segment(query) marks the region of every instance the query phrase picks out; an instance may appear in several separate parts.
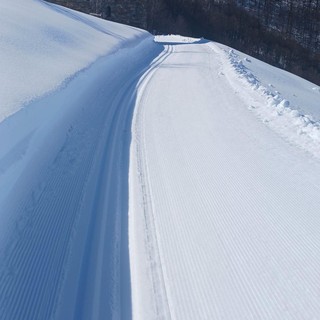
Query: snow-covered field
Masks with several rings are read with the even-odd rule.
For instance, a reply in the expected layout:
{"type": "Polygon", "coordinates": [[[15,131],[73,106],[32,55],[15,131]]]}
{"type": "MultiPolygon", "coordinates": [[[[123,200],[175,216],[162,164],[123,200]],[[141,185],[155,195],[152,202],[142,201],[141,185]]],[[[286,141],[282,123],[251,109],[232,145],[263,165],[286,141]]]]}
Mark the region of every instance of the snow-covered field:
{"type": "Polygon", "coordinates": [[[170,36],[153,37],[145,31],[105,21],[37,0],[3,0],[0,4],[2,16],[0,23],[0,204],[0,319],[18,320],[39,319],[284,319],[320,319],[320,215],[320,135],[320,92],[318,86],[219,44],[200,39],[170,36]]]}

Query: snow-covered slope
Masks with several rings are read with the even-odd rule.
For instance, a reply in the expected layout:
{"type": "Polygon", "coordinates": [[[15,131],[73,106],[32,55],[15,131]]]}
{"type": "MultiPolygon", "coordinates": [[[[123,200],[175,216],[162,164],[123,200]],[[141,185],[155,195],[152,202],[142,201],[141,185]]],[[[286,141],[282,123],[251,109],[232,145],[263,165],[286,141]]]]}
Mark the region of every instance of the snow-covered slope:
{"type": "Polygon", "coordinates": [[[288,141],[306,150],[316,157],[320,158],[320,92],[320,88],[312,83],[285,71],[278,69],[251,57],[246,57],[241,53],[221,45],[215,45],[209,44],[214,51],[221,50],[225,64],[223,71],[233,87],[248,104],[248,108],[262,121],[288,141]],[[242,90],[251,87],[252,90],[242,90]]]}
{"type": "Polygon", "coordinates": [[[320,88],[314,84],[295,75],[288,72],[269,65],[252,57],[250,57],[236,50],[232,50],[225,46],[219,45],[220,48],[226,51],[231,62],[236,71],[251,84],[254,89],[260,89],[261,92],[273,97],[278,96],[278,98],[286,99],[290,104],[291,108],[296,109],[305,115],[309,115],[314,117],[314,120],[320,120],[319,115],[320,104],[319,102],[320,88]]]}
{"type": "Polygon", "coordinates": [[[0,122],[9,115],[15,112],[31,101],[57,88],[76,73],[89,65],[99,57],[115,51],[140,37],[145,37],[146,33],[141,30],[105,21],[40,0],[0,0],[0,7],[1,16],[0,23],[0,111],[0,122]]]}
{"type": "MultiPolygon", "coordinates": [[[[109,66],[116,62],[113,53],[120,53],[121,49],[133,47],[148,37],[151,43],[151,35],[142,30],[131,27],[109,22],[39,0],[18,0],[14,2],[6,0],[0,2],[0,9],[3,13],[0,22],[0,83],[0,123],[4,121],[0,129],[1,134],[0,147],[1,168],[0,191],[0,203],[10,191],[23,171],[34,156],[35,151],[39,149],[39,141],[33,146],[31,135],[42,126],[45,132],[42,137],[47,135],[54,121],[73,111],[67,102],[79,99],[84,84],[75,87],[68,97],[58,103],[51,98],[49,94],[63,88],[82,71],[102,56],[109,55],[109,66]],[[7,117],[20,110],[19,114],[11,119],[7,117]],[[48,101],[44,103],[41,99],[44,95],[48,95],[48,101]]],[[[53,150],[55,144],[65,133],[61,127],[61,131],[55,134],[51,141],[53,150]]]]}
{"type": "Polygon", "coordinates": [[[65,319],[129,319],[131,311],[127,216],[128,196],[128,171],[131,118],[137,82],[140,76],[160,50],[153,42],[151,35],[145,31],[105,21],[40,1],[30,0],[1,0],[0,5],[1,16],[0,23],[0,63],[1,67],[0,110],[1,119],[0,126],[0,320],[65,319]]]}

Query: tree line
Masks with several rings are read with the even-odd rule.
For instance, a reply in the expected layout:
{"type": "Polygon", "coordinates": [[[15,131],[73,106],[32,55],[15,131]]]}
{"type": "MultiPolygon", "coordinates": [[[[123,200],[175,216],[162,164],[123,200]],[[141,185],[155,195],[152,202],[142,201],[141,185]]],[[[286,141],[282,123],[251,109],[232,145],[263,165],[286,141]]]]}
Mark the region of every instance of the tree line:
{"type": "Polygon", "coordinates": [[[160,33],[180,33],[197,37],[203,37],[226,44],[266,62],[296,74],[320,85],[320,0],[206,0],[156,0],[148,2],[153,5],[153,12],[149,11],[149,18],[148,25],[150,30],[155,30],[160,33]]]}

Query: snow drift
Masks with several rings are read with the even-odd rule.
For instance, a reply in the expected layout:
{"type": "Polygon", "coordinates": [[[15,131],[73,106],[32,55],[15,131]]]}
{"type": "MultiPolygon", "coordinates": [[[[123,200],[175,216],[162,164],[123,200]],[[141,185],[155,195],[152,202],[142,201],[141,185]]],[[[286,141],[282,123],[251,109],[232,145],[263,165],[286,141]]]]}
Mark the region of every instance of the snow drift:
{"type": "Polygon", "coordinates": [[[318,87],[314,84],[293,74],[269,65],[252,57],[249,57],[240,52],[222,45],[212,43],[208,45],[214,50],[221,50],[222,56],[225,62],[224,67],[224,72],[230,83],[234,88],[248,103],[248,107],[259,119],[289,142],[294,144],[309,152],[320,159],[320,92],[318,87]],[[250,87],[253,90],[245,90],[250,87]]]}

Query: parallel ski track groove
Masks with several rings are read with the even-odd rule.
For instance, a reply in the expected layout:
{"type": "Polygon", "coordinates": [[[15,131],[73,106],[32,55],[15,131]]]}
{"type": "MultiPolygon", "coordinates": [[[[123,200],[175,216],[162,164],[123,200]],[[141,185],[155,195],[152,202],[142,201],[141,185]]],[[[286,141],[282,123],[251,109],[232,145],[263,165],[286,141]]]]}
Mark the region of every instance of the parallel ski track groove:
{"type": "MultiPolygon", "coordinates": [[[[66,141],[59,155],[53,163],[47,176],[48,183],[44,190],[40,190],[40,195],[35,195],[27,202],[21,205],[19,210],[21,214],[29,211],[28,224],[18,236],[15,246],[7,255],[3,265],[8,270],[12,269],[12,275],[2,270],[0,274],[0,307],[0,319],[16,320],[47,319],[53,316],[59,297],[59,291],[63,282],[64,272],[70,248],[70,241],[81,205],[83,195],[90,170],[94,161],[98,146],[101,142],[100,135],[107,128],[107,136],[109,149],[103,152],[115,160],[109,162],[108,170],[113,175],[112,165],[117,163],[118,159],[114,153],[116,148],[125,148],[117,145],[124,143],[115,139],[116,133],[121,138],[123,129],[129,130],[131,120],[131,113],[133,109],[133,100],[136,90],[133,86],[150,67],[150,66],[135,74],[120,91],[124,96],[117,95],[116,100],[120,98],[119,105],[115,101],[110,109],[103,106],[95,106],[95,111],[82,116],[80,123],[94,119],[99,119],[97,126],[93,129],[80,126],[80,132],[73,132],[78,129],[77,124],[66,141]],[[64,163],[67,164],[72,161],[76,167],[70,172],[64,172],[64,163]],[[131,96],[126,96],[125,89],[132,87],[133,91],[131,96]],[[72,138],[72,143],[68,140],[72,138]]],[[[128,218],[116,216],[111,227],[115,228],[110,235],[104,233],[103,237],[109,237],[109,245],[115,240],[113,251],[119,251],[120,247],[129,244],[121,244],[121,236],[116,234],[120,229],[121,219],[128,218]]],[[[110,277],[120,282],[117,267],[121,257],[115,256],[113,261],[115,274],[110,277]]],[[[120,305],[118,310],[113,310],[113,317],[120,317],[120,305]]],[[[113,181],[117,181],[117,189],[121,187],[120,177],[115,177],[113,181]]],[[[120,194],[118,189],[116,202],[121,206],[120,194]]],[[[109,192],[114,186],[109,183],[104,191],[109,192]]],[[[99,95],[103,96],[103,86],[98,91],[99,95]]],[[[98,296],[97,304],[105,304],[98,296]]],[[[106,196],[100,193],[99,197],[106,196]]],[[[115,290],[120,290],[118,285],[115,290]]],[[[114,295],[113,300],[117,299],[114,295]]],[[[114,290],[113,294],[117,294],[114,290]]]]}
{"type": "MultiPolygon", "coordinates": [[[[290,224],[291,219],[288,221],[280,223],[279,218],[283,218],[280,216],[276,216],[271,213],[268,217],[274,227],[269,230],[272,239],[277,239],[278,235],[281,234],[281,247],[285,247],[287,251],[292,251],[298,250],[299,256],[303,257],[303,260],[295,261],[295,265],[299,271],[296,276],[300,284],[304,281],[301,270],[304,270],[305,266],[304,261],[308,261],[308,257],[316,250],[319,250],[319,246],[315,245],[320,242],[316,242],[308,241],[308,246],[299,249],[299,245],[302,239],[298,232],[293,232],[294,225],[290,224]],[[297,245],[292,248],[292,239],[297,245]]],[[[246,253],[253,251],[252,260],[251,260],[256,266],[258,260],[253,258],[258,256],[267,249],[262,247],[258,252],[257,248],[251,244],[253,243],[247,243],[242,247],[237,243],[234,244],[238,247],[235,253],[238,259],[240,258],[242,249],[247,248],[246,253]]],[[[269,211],[273,213],[277,212],[277,208],[282,203],[286,203],[286,199],[280,199],[275,203],[269,203],[269,206],[273,209],[269,211]]],[[[281,293],[273,290],[272,294],[278,296],[275,300],[278,304],[279,311],[283,305],[284,301],[281,301],[281,293]]],[[[258,300],[259,294],[259,290],[253,290],[255,284],[251,283],[252,300],[258,300]]],[[[299,228],[307,229],[307,219],[303,219],[299,221],[299,228]]],[[[246,202],[253,207],[254,204],[250,196],[246,193],[246,202]]],[[[258,226],[261,222],[259,216],[253,215],[252,219],[256,220],[254,224],[258,226]]],[[[316,281],[308,284],[316,293],[317,290],[316,281]]],[[[315,188],[319,189],[318,185],[307,186],[304,192],[308,195],[308,189],[315,188]]],[[[263,311],[266,319],[272,316],[268,311],[266,307],[263,311]]],[[[299,294],[300,289],[291,284],[291,289],[299,294]]],[[[309,303],[305,307],[309,309],[314,309],[309,299],[309,303]]],[[[242,276],[246,284],[251,282],[250,278],[245,279],[244,275],[242,276]]],[[[278,269],[284,268],[278,262],[274,260],[273,263],[278,264],[278,269]]],[[[316,305],[317,297],[313,296],[313,305],[316,305]]],[[[292,212],[294,212],[294,208],[291,203],[287,203],[286,206],[292,206],[292,212]]],[[[264,199],[263,203],[269,202],[264,195],[262,195],[264,199]]],[[[243,224],[244,220],[237,216],[243,224]]],[[[235,230],[239,234],[240,228],[235,230]]],[[[266,282],[265,281],[263,287],[267,287],[266,282]]],[[[207,190],[203,190],[204,194],[207,193],[207,190]]],[[[272,177],[268,177],[271,183],[272,177]]],[[[210,200],[210,195],[206,198],[210,200]]],[[[230,219],[234,219],[236,217],[230,217],[230,219]]],[[[224,226],[225,229],[227,227],[227,223],[224,226]]],[[[277,286],[273,289],[279,289],[277,286]]],[[[305,315],[301,314],[299,315],[302,317],[305,315]]],[[[212,69],[211,75],[214,74],[212,69]]],[[[253,303],[253,309],[255,306],[253,303]]],[[[258,314],[256,309],[255,312],[258,314]]]]}
{"type": "MultiPolygon", "coordinates": [[[[215,141],[207,146],[203,145],[201,138],[188,149],[186,134],[190,139],[188,124],[181,121],[178,117],[189,111],[169,103],[170,109],[164,106],[169,100],[163,101],[164,111],[169,113],[157,131],[153,130],[160,118],[158,109],[151,110],[144,122],[148,126],[144,135],[147,139],[146,145],[140,153],[150,167],[148,171],[150,192],[149,190],[148,215],[154,202],[155,221],[160,235],[159,245],[171,253],[164,251],[164,263],[168,269],[170,290],[175,304],[175,313],[185,319],[308,319],[320,314],[319,295],[319,283],[307,277],[311,274],[315,280],[320,259],[316,257],[319,251],[320,235],[316,232],[320,222],[308,208],[299,212],[295,207],[296,202],[289,202],[287,193],[294,192],[293,186],[275,186],[274,167],[264,167],[263,156],[267,156],[262,142],[260,147],[263,151],[249,150],[257,126],[261,126],[258,132],[270,137],[269,129],[256,122],[243,101],[236,104],[237,94],[228,85],[227,80],[221,75],[221,86],[217,85],[217,79],[211,81],[210,76],[217,76],[217,55],[213,56],[212,51],[207,55],[208,71],[202,68],[201,72],[206,72],[208,80],[205,89],[214,91],[212,100],[221,105],[205,106],[213,109],[211,121],[210,126],[204,128],[213,132],[210,138],[215,141]],[[200,234],[204,226],[211,226],[210,235],[203,235],[200,241],[212,241],[212,252],[203,250],[200,244],[187,238],[195,228],[200,234]],[[192,198],[196,203],[194,213],[189,210],[183,185],[197,186],[192,198]],[[210,302],[202,286],[196,279],[211,274],[217,278],[208,279],[210,285],[210,302]],[[216,273],[207,270],[208,265],[200,263],[219,258],[223,261],[217,261],[216,273]],[[181,270],[187,281],[176,281],[174,275],[181,270]],[[241,311],[231,309],[227,299],[233,299],[241,311]],[[231,142],[224,139],[224,130],[231,131],[226,137],[236,139],[231,142]],[[215,180],[213,189],[207,177],[208,173],[215,180]],[[179,310],[180,304],[179,298],[196,303],[180,303],[184,308],[179,310]],[[252,163],[250,156],[255,159],[261,157],[261,163],[252,163]],[[235,142],[239,140],[242,149],[246,149],[240,153],[235,142]],[[214,152],[204,152],[206,148],[215,147],[214,152]],[[175,143],[169,148],[166,142],[171,139],[175,143]],[[254,192],[244,192],[248,184],[254,192]],[[172,223],[167,222],[171,212],[173,217],[172,223]],[[193,283],[191,288],[186,286],[186,282],[193,283]],[[178,241],[180,246],[171,251],[178,241]],[[177,238],[177,228],[182,230],[177,238]],[[182,262],[178,259],[182,257],[188,257],[182,262]],[[277,270],[280,275],[281,284],[277,277],[277,270]],[[310,224],[309,217],[316,222],[310,224]],[[232,297],[221,297],[227,293],[232,297]],[[215,59],[215,65],[211,63],[211,59],[215,59]],[[192,257],[196,251],[197,259],[192,257]],[[221,280],[218,272],[224,276],[221,280]],[[283,212],[293,212],[288,215],[283,212]],[[171,254],[176,251],[179,255],[171,254]]],[[[181,84],[174,85],[174,81],[165,82],[165,72],[154,90],[164,90],[170,99],[181,84]]],[[[317,185],[305,184],[299,196],[306,199],[318,189],[317,185]]],[[[279,143],[280,153],[285,155],[287,150],[294,152],[293,147],[286,146],[280,138],[274,134],[272,142],[279,143]]],[[[200,113],[202,107],[197,100],[197,95],[201,96],[202,91],[194,84],[198,91],[187,97],[198,107],[200,113]]],[[[172,57],[173,67],[179,68],[178,58],[172,57]]],[[[154,108],[162,108],[159,102],[154,108]]],[[[295,171],[289,168],[286,173],[295,171]]],[[[191,112],[195,109],[189,106],[191,112]]],[[[194,135],[198,134],[195,128],[194,135]]]]}
{"type": "Polygon", "coordinates": [[[163,62],[173,53],[174,49],[173,45],[168,45],[166,49],[166,54],[157,62],[156,66],[148,71],[141,80],[139,85],[141,97],[137,102],[135,123],[133,124],[136,141],[136,151],[139,178],[143,199],[144,220],[146,236],[146,245],[149,252],[149,262],[151,269],[152,283],[154,295],[156,312],[158,319],[172,319],[172,311],[170,307],[166,285],[164,278],[163,267],[161,260],[161,252],[159,248],[159,241],[156,226],[154,220],[151,191],[149,186],[148,175],[148,169],[146,165],[144,152],[145,150],[144,115],[143,101],[148,97],[148,85],[163,62]],[[157,293],[157,288],[161,290],[161,292],[157,293]],[[151,266],[155,263],[155,267],[151,266]]]}
{"type": "MultiPolygon", "coordinates": [[[[11,294],[16,291],[19,286],[18,294],[14,295],[11,305],[17,311],[13,314],[15,319],[28,319],[33,314],[38,314],[42,304],[32,303],[34,301],[40,301],[47,306],[47,313],[52,312],[54,291],[47,298],[50,303],[46,302],[42,294],[46,287],[51,282],[45,275],[51,276],[55,274],[55,279],[59,278],[61,267],[63,263],[68,245],[68,241],[53,241],[57,233],[61,234],[61,227],[65,230],[64,234],[66,240],[70,236],[78,208],[74,203],[79,203],[81,196],[83,183],[86,177],[85,173],[87,173],[93,159],[94,149],[89,154],[89,160],[85,162],[86,166],[82,168],[81,173],[70,180],[65,181],[61,181],[61,174],[53,175],[54,179],[50,179],[47,188],[53,190],[59,186],[64,190],[63,184],[71,184],[76,187],[68,189],[70,192],[63,193],[61,200],[55,204],[51,204],[41,197],[38,200],[39,205],[29,204],[36,206],[32,216],[36,218],[32,224],[33,230],[42,230],[42,232],[38,232],[24,245],[18,246],[19,250],[14,251],[8,262],[9,265],[15,265],[17,269],[17,274],[21,275],[26,271],[23,279],[16,279],[15,285],[11,285],[11,294]],[[35,247],[44,243],[53,243],[52,250],[49,254],[40,251],[36,257],[29,253],[35,247]],[[49,209],[59,214],[49,217],[49,221],[40,213],[49,212],[49,209]],[[29,306],[27,311],[16,307],[17,305],[24,306],[29,306]],[[30,294],[25,294],[29,287],[34,287],[30,294]],[[55,272],[48,272],[44,273],[43,270],[55,270],[55,272]],[[43,260],[42,254],[48,256],[43,260]],[[54,224],[58,228],[51,228],[54,224]],[[56,263],[52,265],[53,258],[56,263]],[[27,270],[24,266],[28,266],[27,270]],[[72,202],[67,200],[72,199],[72,202]],[[69,209],[73,207],[72,211],[69,209]],[[68,212],[68,214],[63,213],[68,212]]],[[[56,287],[60,284],[57,282],[54,283],[56,287]]],[[[25,230],[26,235],[29,230],[25,230]]]]}
{"type": "MultiPolygon", "coordinates": [[[[107,157],[112,158],[112,154],[109,153],[109,151],[113,152],[114,148],[118,145],[119,141],[111,138],[119,129],[121,132],[121,125],[123,125],[123,115],[128,121],[131,115],[133,99],[140,86],[140,81],[135,87],[135,83],[141,78],[143,78],[158,65],[158,61],[162,59],[164,54],[162,54],[156,58],[150,66],[140,72],[128,82],[122,88],[115,98],[113,104],[115,111],[111,124],[112,128],[109,129],[110,134],[103,135],[108,137],[108,139],[105,143],[105,145],[109,145],[108,141],[110,140],[114,146],[111,146],[102,157],[102,163],[107,161],[107,157]],[[120,112],[121,109],[125,109],[125,111],[120,112]]],[[[115,187],[108,182],[110,179],[106,180],[107,185],[102,188],[101,187],[102,182],[96,184],[104,191],[96,190],[95,194],[96,196],[93,202],[95,205],[92,211],[94,211],[99,207],[103,206],[104,198],[108,199],[107,194],[115,187]]],[[[85,313],[81,307],[81,303],[84,299],[82,292],[79,292],[77,305],[79,306],[75,315],[74,319],[81,319],[85,313]]],[[[115,295],[118,295],[116,287],[109,299],[110,308],[114,308],[115,312],[120,312],[121,308],[120,306],[116,307],[114,305],[115,295]]],[[[103,233],[99,236],[106,237],[113,237],[117,235],[114,228],[120,228],[119,223],[121,221],[114,221],[115,225],[108,233],[103,233]]],[[[81,279],[86,279],[89,267],[87,264],[82,271],[81,279]]],[[[115,251],[117,246],[122,246],[115,238],[111,241],[107,241],[107,243],[113,244],[115,251]]],[[[97,229],[90,225],[88,238],[93,237],[92,233],[97,229]]],[[[120,283],[115,278],[120,276],[116,273],[111,276],[113,283],[120,283]]],[[[88,252],[94,249],[90,247],[90,242],[86,240],[87,246],[85,250],[88,252]]],[[[112,268],[113,271],[119,272],[119,268],[112,268]]],[[[117,265],[119,261],[113,260],[113,264],[117,265]]],[[[116,313],[112,316],[121,317],[121,313],[117,315],[116,313]]],[[[106,173],[101,173],[101,178],[102,180],[106,173]]],[[[94,300],[98,301],[100,297],[95,297],[94,300]]],[[[96,218],[92,223],[98,222],[96,218]]],[[[102,219],[101,225],[103,225],[103,221],[107,221],[102,219]]],[[[100,287],[98,281],[96,286],[100,287]]],[[[99,241],[99,243],[104,243],[104,241],[99,241]]],[[[96,277],[96,282],[100,278],[96,277]]],[[[103,219],[107,219],[106,215],[103,219]]],[[[93,308],[93,310],[97,310],[97,308],[93,308]]],[[[104,170],[107,172],[111,170],[104,170]]],[[[101,260],[101,255],[99,259],[101,260]]]]}

